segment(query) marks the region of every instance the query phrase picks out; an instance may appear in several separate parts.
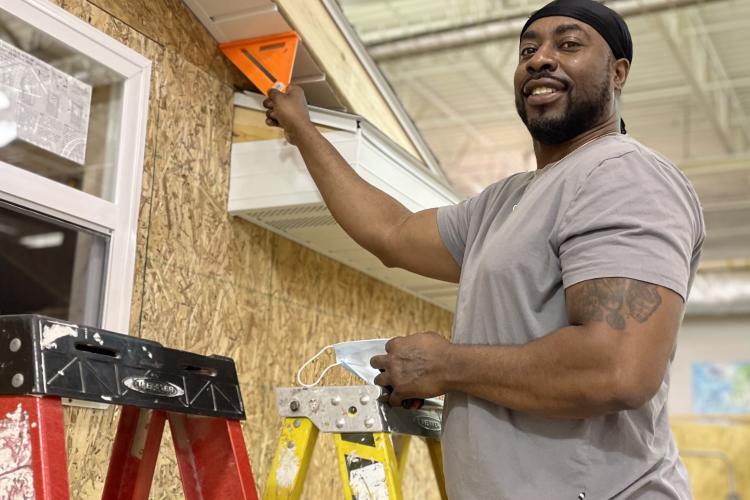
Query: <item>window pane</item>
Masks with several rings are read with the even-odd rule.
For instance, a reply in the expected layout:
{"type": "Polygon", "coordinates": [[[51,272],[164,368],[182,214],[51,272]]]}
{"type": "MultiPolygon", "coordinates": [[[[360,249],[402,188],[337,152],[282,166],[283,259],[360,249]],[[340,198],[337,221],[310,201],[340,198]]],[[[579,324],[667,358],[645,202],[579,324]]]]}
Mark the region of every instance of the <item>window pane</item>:
{"type": "Polygon", "coordinates": [[[0,147],[0,160],[102,198],[112,201],[122,108],[122,96],[124,77],[10,14],[0,8],[0,147]]]}
{"type": "Polygon", "coordinates": [[[38,313],[82,324],[100,325],[105,266],[109,237],[0,201],[0,314],[38,313]]]}

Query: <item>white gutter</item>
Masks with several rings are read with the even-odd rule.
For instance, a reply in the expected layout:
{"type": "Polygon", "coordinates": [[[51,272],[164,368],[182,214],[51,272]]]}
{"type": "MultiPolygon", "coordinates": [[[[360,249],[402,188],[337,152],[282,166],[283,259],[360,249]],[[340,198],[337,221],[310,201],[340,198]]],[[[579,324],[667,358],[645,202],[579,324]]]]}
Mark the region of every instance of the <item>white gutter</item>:
{"type": "Polygon", "coordinates": [[[354,29],[335,0],[320,0],[347,41],[367,73],[396,116],[397,120],[400,124],[431,172],[447,182],[447,178],[438,161],[391,87],[376,64],[354,29]]]}
{"type": "MultiPolygon", "coordinates": [[[[416,296],[448,310],[454,309],[458,285],[416,275],[404,270],[387,268],[375,257],[350,238],[336,222],[328,210],[296,147],[281,138],[232,143],[229,191],[227,206],[230,214],[240,217],[416,296]]],[[[310,114],[313,123],[327,127],[323,134],[363,180],[388,194],[412,212],[459,203],[461,196],[425,167],[424,163],[359,116],[311,107],[310,114]]],[[[236,93],[234,101],[235,106],[263,112],[263,95],[236,93]]]]}

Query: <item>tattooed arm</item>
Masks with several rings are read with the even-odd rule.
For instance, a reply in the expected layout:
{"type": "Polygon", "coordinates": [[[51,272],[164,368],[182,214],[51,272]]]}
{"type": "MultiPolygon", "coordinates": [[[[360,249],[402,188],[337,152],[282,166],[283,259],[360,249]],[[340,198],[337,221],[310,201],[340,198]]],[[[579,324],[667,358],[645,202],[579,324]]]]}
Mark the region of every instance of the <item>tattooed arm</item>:
{"type": "Polygon", "coordinates": [[[504,346],[452,345],[436,334],[426,333],[392,339],[388,346],[389,356],[373,357],[373,365],[386,370],[376,382],[395,387],[390,403],[397,404],[404,398],[433,396],[451,391],[464,392],[509,408],[551,417],[584,418],[640,407],[658,391],[673,349],[683,307],[682,298],[671,290],[636,280],[621,278],[603,278],[582,282],[566,289],[566,305],[570,325],[524,345],[504,346]]]}

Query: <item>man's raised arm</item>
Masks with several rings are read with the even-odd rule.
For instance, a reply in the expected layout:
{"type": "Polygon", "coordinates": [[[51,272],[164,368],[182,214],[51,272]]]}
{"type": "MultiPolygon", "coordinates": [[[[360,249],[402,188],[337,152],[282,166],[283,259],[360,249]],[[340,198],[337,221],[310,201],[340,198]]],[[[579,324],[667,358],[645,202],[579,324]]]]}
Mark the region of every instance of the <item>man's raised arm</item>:
{"type": "Polygon", "coordinates": [[[379,258],[387,267],[399,267],[425,276],[458,283],[460,268],[443,243],[438,230],[436,208],[413,213],[390,196],[361,179],[311,122],[303,92],[299,87],[291,86],[286,94],[272,90],[263,104],[267,109],[266,125],[282,127],[289,143],[297,146],[308,169],[333,217],[356,242],[379,258]]]}

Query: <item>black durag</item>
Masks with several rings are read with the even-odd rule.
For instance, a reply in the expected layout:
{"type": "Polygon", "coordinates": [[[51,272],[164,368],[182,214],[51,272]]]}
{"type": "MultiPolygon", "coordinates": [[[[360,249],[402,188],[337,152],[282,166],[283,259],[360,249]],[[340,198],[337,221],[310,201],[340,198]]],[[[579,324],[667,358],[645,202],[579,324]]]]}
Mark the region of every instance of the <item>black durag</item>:
{"type": "MultiPolygon", "coordinates": [[[[587,24],[596,30],[608,44],[616,59],[626,58],[632,64],[633,52],[633,46],[631,36],[626,23],[620,15],[604,5],[593,0],[555,0],[534,13],[526,22],[521,32],[521,36],[534,21],[544,17],[559,16],[574,18],[587,24]]],[[[621,132],[626,133],[624,121],[621,120],[621,132]]]]}

